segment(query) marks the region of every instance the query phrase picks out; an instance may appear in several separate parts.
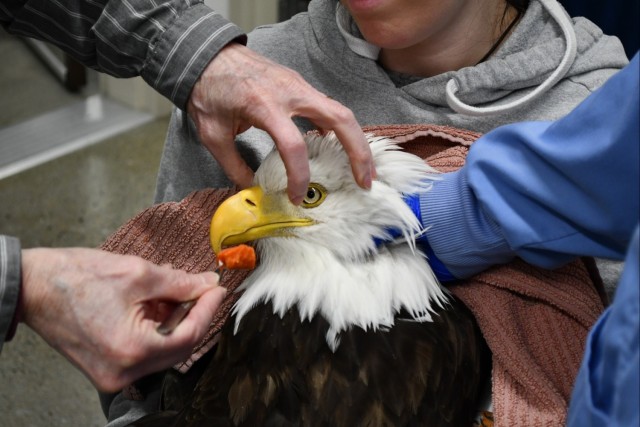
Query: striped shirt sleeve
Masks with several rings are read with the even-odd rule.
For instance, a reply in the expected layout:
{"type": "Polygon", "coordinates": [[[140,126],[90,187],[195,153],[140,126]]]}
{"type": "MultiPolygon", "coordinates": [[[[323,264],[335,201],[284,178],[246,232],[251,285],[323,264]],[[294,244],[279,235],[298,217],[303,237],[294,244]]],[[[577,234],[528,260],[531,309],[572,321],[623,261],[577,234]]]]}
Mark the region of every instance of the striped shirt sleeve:
{"type": "Polygon", "coordinates": [[[21,249],[19,240],[15,238],[0,235],[0,353],[11,325],[16,310],[20,288],[21,266],[21,249]]]}
{"type": "Polygon", "coordinates": [[[233,41],[246,43],[246,37],[241,29],[199,1],[190,0],[4,0],[0,4],[0,22],[8,32],[18,35],[37,38],[56,45],[87,66],[117,77],[128,77],[141,76],[150,86],[169,99],[178,107],[184,109],[193,86],[206,66],[225,45],[233,41]]]}

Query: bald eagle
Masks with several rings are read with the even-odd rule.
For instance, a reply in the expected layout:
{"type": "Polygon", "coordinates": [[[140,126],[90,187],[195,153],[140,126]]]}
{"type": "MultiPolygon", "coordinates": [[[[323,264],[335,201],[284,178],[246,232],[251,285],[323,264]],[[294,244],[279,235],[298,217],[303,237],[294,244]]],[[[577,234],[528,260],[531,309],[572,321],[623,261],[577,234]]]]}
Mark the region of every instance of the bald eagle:
{"type": "Polygon", "coordinates": [[[437,175],[421,158],[402,151],[390,139],[368,136],[377,174],[370,190],[361,189],[354,181],[346,154],[334,133],[323,136],[311,134],[306,137],[311,173],[307,196],[299,207],[289,203],[286,192],[287,179],[283,163],[276,150],[265,159],[255,175],[255,186],[237,193],[220,205],[211,222],[211,243],[214,251],[245,242],[255,242],[260,263],[241,286],[242,294],[224,328],[217,348],[182,380],[175,372],[165,383],[163,412],[142,418],[134,426],[456,426],[470,426],[478,408],[479,395],[489,373],[489,352],[471,313],[437,282],[421,250],[414,244],[423,227],[404,200],[404,195],[425,192],[437,175]]]}

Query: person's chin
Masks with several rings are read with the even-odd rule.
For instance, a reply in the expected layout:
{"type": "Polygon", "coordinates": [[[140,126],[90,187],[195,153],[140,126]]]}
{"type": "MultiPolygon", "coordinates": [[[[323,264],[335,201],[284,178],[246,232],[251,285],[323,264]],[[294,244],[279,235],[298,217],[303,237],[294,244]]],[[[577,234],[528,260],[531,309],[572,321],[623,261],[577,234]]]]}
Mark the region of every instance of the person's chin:
{"type": "Polygon", "coordinates": [[[367,13],[374,12],[382,6],[385,2],[385,0],[341,0],[341,2],[350,12],[354,14],[361,13],[367,13]]]}

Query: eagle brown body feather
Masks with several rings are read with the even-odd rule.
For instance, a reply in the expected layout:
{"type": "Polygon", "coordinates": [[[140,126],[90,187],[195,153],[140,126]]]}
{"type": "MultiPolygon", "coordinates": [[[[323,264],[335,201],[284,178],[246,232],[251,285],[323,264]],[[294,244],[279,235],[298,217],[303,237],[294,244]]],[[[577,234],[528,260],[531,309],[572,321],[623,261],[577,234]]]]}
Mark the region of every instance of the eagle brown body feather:
{"type": "Polygon", "coordinates": [[[257,306],[242,318],[238,331],[234,334],[234,321],[228,321],[215,352],[184,378],[175,371],[167,375],[163,392],[164,407],[168,412],[147,416],[132,426],[232,427],[239,426],[308,426],[357,427],[408,426],[469,426],[477,411],[479,396],[490,372],[490,354],[472,315],[463,305],[452,298],[449,307],[437,309],[432,322],[418,322],[407,316],[405,321],[399,315],[394,326],[388,330],[366,331],[355,326],[340,334],[340,344],[334,353],[324,339],[329,324],[319,315],[308,321],[301,321],[296,309],[289,310],[282,318],[273,313],[271,304],[257,306]],[[187,377],[200,376],[195,389],[187,377]]]}

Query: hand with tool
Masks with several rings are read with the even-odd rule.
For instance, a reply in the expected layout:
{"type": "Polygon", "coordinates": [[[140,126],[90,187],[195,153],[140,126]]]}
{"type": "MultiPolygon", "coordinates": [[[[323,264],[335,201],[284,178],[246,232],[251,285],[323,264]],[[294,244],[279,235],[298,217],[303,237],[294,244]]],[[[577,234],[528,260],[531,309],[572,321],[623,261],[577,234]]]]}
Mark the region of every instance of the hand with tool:
{"type": "Polygon", "coordinates": [[[39,249],[22,250],[22,286],[18,320],[26,324],[82,371],[102,391],[116,391],[145,375],[168,367],[185,359],[206,332],[213,316],[227,291],[218,285],[218,275],[213,272],[191,274],[165,266],[159,266],[137,257],[117,255],[93,249],[39,249]],[[159,323],[166,319],[178,303],[191,300],[197,301],[186,317],[170,334],[159,334],[156,329],[159,323]]]}

